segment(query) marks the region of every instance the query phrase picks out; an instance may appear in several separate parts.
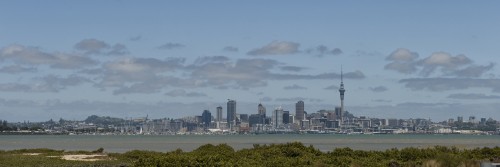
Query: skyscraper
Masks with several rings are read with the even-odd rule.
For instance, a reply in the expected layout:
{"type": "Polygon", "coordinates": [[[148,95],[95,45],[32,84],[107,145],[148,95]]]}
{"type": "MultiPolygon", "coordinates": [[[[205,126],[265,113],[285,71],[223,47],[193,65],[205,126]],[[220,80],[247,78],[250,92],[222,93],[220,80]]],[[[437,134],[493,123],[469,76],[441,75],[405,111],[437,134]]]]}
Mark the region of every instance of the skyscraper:
{"type": "Polygon", "coordinates": [[[222,114],[223,110],[222,112],[222,107],[220,106],[219,105],[216,109],[216,118],[218,122],[221,122],[223,118],[222,114]]]}
{"type": "Polygon", "coordinates": [[[289,120],[289,114],[290,116],[289,111],[283,111],[283,119],[282,117],[283,121],[283,124],[288,124],[292,122],[292,121],[289,120]]]}
{"type": "Polygon", "coordinates": [[[273,111],[272,116],[272,124],[274,128],[278,128],[282,126],[283,124],[283,110],[281,106],[277,108],[273,111]]]}
{"type": "Polygon", "coordinates": [[[265,124],[266,114],[266,108],[260,103],[259,102],[258,109],[258,114],[260,117],[260,121],[259,119],[260,124],[265,124]]]}
{"type": "Polygon", "coordinates": [[[227,106],[227,124],[229,128],[233,128],[236,123],[236,101],[234,100],[228,99],[227,106]]]}
{"type": "Polygon", "coordinates": [[[259,102],[258,109],[258,114],[263,116],[264,118],[266,115],[266,108],[260,103],[259,102]]]}
{"type": "Polygon", "coordinates": [[[211,120],[212,116],[210,111],[208,110],[204,110],[202,114],[202,120],[204,128],[207,129],[210,127],[211,120]]]}
{"type": "Polygon", "coordinates": [[[304,102],[302,101],[298,101],[296,104],[296,119],[300,121],[304,120],[304,102]]]}
{"type": "Polygon", "coordinates": [[[341,102],[340,115],[339,113],[340,119],[339,119],[342,125],[343,122],[343,118],[344,114],[343,116],[344,110],[344,94],[345,92],[343,80],[343,75],[342,66],[341,68],[341,84],[339,90],[341,102]]]}

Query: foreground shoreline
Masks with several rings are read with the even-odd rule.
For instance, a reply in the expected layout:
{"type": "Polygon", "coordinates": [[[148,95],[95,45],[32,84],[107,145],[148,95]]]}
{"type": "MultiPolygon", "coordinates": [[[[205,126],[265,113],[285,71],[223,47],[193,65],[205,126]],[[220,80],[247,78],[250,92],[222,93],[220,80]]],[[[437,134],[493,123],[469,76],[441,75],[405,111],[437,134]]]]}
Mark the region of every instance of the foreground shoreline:
{"type": "Polygon", "coordinates": [[[500,163],[500,147],[488,147],[469,149],[463,149],[455,147],[435,146],[431,148],[417,148],[411,147],[400,149],[393,148],[382,151],[374,151],[354,150],[350,148],[337,148],[324,153],[313,146],[307,146],[299,142],[290,143],[263,145],[255,144],[252,148],[237,150],[226,144],[205,144],[192,151],[186,152],[180,149],[167,152],[161,152],[142,150],[130,150],[124,153],[107,153],[102,148],[92,151],[70,151],[47,149],[24,149],[5,151],[0,149],[0,166],[244,166],[479,166],[483,163],[500,163]]]}

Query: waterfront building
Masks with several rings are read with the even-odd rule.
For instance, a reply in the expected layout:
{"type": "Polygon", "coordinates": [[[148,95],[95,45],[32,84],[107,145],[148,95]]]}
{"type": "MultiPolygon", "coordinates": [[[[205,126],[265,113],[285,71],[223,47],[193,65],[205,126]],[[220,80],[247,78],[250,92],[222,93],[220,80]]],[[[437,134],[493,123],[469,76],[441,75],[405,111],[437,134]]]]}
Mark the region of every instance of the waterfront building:
{"type": "Polygon", "coordinates": [[[236,101],[234,100],[228,99],[227,106],[227,122],[228,128],[231,128],[235,126],[236,122],[236,101]]]}
{"type": "Polygon", "coordinates": [[[393,127],[399,127],[399,120],[397,119],[388,119],[388,126],[393,127]]]}
{"type": "Polygon", "coordinates": [[[223,120],[223,108],[220,106],[219,105],[216,109],[216,118],[217,122],[222,122],[223,120]]]}
{"type": "Polygon", "coordinates": [[[258,114],[264,116],[262,117],[266,117],[266,108],[260,103],[259,102],[258,109],[258,114]]]}
{"type": "Polygon", "coordinates": [[[457,119],[458,124],[459,123],[463,123],[463,117],[462,116],[458,116],[457,119]]]}
{"type": "Polygon", "coordinates": [[[296,114],[295,115],[296,119],[300,121],[305,119],[304,106],[304,102],[302,101],[298,101],[296,104],[296,112],[295,112],[296,114]]]}
{"type": "Polygon", "coordinates": [[[341,107],[335,107],[335,120],[340,120],[342,114],[341,113],[341,107]]]}
{"type": "Polygon", "coordinates": [[[250,122],[249,121],[249,117],[248,114],[240,114],[239,118],[240,116],[240,121],[246,123],[250,122]]]}
{"type": "Polygon", "coordinates": [[[204,110],[201,117],[202,117],[202,121],[204,128],[205,129],[211,128],[210,127],[210,125],[212,117],[211,112],[208,110],[204,110]]]}
{"type": "Polygon", "coordinates": [[[277,108],[273,111],[272,118],[272,124],[274,128],[277,128],[282,127],[283,123],[283,110],[281,106],[277,108]]]}
{"type": "Polygon", "coordinates": [[[266,108],[260,103],[259,102],[258,109],[258,115],[260,115],[260,119],[259,123],[260,122],[259,124],[265,124],[266,114],[266,108]]]}
{"type": "Polygon", "coordinates": [[[283,111],[283,124],[288,124],[292,121],[289,120],[289,114],[290,116],[289,111],[283,111]]]}
{"type": "Polygon", "coordinates": [[[481,119],[480,123],[481,125],[485,125],[486,123],[486,118],[481,118],[480,121],[481,119]]]}
{"type": "Polygon", "coordinates": [[[476,120],[475,116],[470,116],[469,118],[469,122],[475,124],[476,124],[476,120]]]}
{"type": "Polygon", "coordinates": [[[289,118],[289,124],[294,124],[295,123],[294,119],[295,121],[295,116],[291,114],[288,114],[289,116],[288,120],[289,118]]]}
{"type": "Polygon", "coordinates": [[[258,124],[263,124],[263,120],[260,114],[251,114],[249,117],[249,125],[250,127],[254,127],[258,124]]]}

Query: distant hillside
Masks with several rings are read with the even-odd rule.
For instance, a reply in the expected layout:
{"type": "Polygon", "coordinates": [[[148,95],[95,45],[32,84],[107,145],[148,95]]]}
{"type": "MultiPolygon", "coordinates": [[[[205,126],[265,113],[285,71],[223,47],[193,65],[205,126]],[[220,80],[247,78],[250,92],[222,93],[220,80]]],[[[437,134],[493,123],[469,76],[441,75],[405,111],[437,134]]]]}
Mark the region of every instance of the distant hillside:
{"type": "Polygon", "coordinates": [[[87,123],[99,124],[106,125],[117,125],[122,123],[123,121],[124,123],[124,119],[119,118],[115,118],[107,116],[102,116],[92,115],[88,117],[84,120],[87,123]]]}

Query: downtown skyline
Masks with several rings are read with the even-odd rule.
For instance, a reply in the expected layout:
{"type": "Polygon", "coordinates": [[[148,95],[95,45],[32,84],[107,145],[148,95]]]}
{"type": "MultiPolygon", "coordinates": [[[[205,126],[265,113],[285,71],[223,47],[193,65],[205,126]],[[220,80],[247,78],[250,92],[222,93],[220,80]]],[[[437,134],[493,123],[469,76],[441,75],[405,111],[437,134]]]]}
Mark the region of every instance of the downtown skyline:
{"type": "MultiPolygon", "coordinates": [[[[497,66],[499,59],[500,34],[496,31],[500,28],[500,12],[496,8],[499,2],[472,3],[465,1],[447,1],[427,3],[390,1],[339,2],[319,1],[314,3],[294,1],[284,3],[263,1],[245,2],[218,1],[212,2],[170,2],[96,1],[72,2],[2,1],[0,7],[0,119],[12,121],[40,121],[52,118],[82,119],[89,115],[121,117],[141,117],[146,115],[157,118],[167,117],[174,118],[197,115],[208,109],[214,114],[217,106],[225,106],[227,99],[237,100],[236,114],[256,114],[259,102],[269,110],[280,106],[295,114],[295,102],[304,100],[305,111],[311,113],[323,109],[332,110],[341,103],[339,96],[341,65],[344,73],[345,97],[345,110],[358,116],[404,118],[431,118],[435,120],[473,116],[500,119],[500,70],[497,66]]],[[[224,118],[228,111],[223,107],[224,118]]]]}

